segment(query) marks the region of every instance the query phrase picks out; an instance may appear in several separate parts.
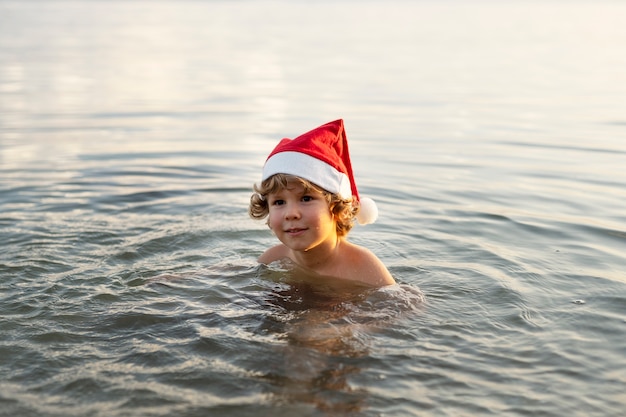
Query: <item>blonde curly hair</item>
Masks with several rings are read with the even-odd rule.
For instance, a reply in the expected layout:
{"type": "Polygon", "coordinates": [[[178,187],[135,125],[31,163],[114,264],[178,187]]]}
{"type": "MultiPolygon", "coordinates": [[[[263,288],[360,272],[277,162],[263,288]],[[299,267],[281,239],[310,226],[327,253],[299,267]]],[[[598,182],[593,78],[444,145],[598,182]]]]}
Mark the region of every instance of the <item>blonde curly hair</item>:
{"type": "Polygon", "coordinates": [[[333,194],[316,185],[309,181],[297,176],[279,173],[272,176],[262,182],[260,186],[253,185],[254,192],[250,198],[249,213],[250,217],[257,220],[261,220],[265,218],[269,215],[269,208],[267,200],[268,195],[279,191],[288,187],[290,183],[300,184],[304,188],[304,192],[315,191],[323,194],[329,205],[329,208],[336,222],[336,230],[338,237],[345,237],[353,227],[356,216],[359,211],[359,207],[354,202],[354,198],[344,199],[337,194],[333,194]]]}

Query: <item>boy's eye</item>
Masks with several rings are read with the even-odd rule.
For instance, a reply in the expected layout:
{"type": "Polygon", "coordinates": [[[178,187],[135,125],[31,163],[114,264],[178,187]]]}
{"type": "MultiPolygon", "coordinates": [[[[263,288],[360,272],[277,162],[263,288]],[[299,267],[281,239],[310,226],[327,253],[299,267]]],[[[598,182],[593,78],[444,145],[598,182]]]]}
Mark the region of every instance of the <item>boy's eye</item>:
{"type": "Polygon", "coordinates": [[[272,205],[280,205],[284,204],[284,200],[278,199],[277,199],[272,202],[272,205]]]}
{"type": "Polygon", "coordinates": [[[315,199],[311,196],[306,195],[302,197],[302,201],[305,202],[309,202],[314,200],[315,199]]]}

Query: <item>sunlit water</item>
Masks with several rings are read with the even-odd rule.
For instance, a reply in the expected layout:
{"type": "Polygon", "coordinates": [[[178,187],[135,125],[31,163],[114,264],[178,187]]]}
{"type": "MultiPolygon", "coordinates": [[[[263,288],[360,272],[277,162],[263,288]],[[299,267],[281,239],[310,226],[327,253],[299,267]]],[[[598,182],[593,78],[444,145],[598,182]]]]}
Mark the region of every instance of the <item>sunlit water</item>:
{"type": "Polygon", "coordinates": [[[409,416],[525,415],[530,416],[619,416],[626,410],[626,53],[626,4],[616,1],[415,1],[368,2],[172,1],[0,1],[0,415],[21,416],[409,416]],[[340,116],[345,120],[360,192],[377,200],[381,215],[377,224],[353,229],[349,239],[373,250],[397,278],[398,286],[375,290],[324,282],[313,286],[279,267],[259,267],[254,259],[275,240],[265,225],[247,218],[247,202],[266,155],[280,137],[291,137],[340,116]]]}

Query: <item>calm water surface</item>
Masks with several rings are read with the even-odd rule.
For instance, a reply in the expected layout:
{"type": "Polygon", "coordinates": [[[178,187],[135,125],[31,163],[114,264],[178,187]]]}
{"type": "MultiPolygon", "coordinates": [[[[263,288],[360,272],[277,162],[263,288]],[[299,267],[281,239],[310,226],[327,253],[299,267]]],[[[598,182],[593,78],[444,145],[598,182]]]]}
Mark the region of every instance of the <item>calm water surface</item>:
{"type": "Polygon", "coordinates": [[[625,3],[616,1],[394,1],[390,2],[210,1],[0,1],[0,416],[478,416],[620,416],[626,407],[626,106],[625,3]],[[275,240],[265,225],[247,219],[247,202],[266,155],[280,137],[291,137],[338,117],[345,119],[361,194],[375,198],[382,213],[377,224],[355,228],[349,238],[379,254],[399,283],[376,291],[324,281],[314,285],[279,267],[259,267],[254,259],[275,240]]]}

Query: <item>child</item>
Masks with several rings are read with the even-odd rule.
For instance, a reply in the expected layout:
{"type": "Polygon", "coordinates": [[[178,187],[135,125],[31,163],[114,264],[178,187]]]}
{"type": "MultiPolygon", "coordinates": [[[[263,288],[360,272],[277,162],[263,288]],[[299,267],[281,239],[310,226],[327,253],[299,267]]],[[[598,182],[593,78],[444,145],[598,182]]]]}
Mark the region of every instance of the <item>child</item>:
{"type": "Polygon", "coordinates": [[[265,251],[257,261],[266,265],[287,258],[300,267],[318,274],[361,283],[372,286],[382,286],[394,284],[394,279],[381,261],[371,251],[347,241],[346,237],[356,219],[362,224],[373,223],[378,215],[375,203],[370,199],[359,198],[352,170],[343,120],[336,120],[312,130],[294,139],[283,139],[270,154],[264,165],[261,186],[254,185],[254,193],[251,197],[249,213],[252,218],[261,219],[268,217],[267,224],[281,243],[265,251]]]}

